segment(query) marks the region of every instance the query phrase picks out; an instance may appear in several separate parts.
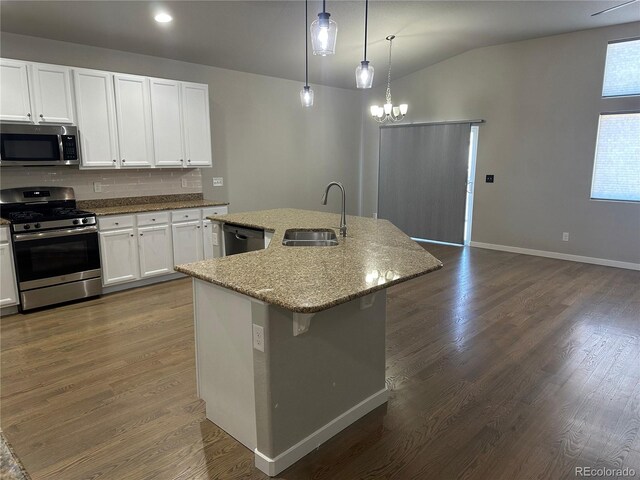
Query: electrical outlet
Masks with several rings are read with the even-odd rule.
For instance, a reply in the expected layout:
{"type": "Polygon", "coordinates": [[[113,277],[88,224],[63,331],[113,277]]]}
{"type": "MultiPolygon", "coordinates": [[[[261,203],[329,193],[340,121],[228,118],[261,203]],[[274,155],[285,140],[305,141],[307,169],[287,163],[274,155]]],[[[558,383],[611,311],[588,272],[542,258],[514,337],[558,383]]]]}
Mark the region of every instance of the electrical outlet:
{"type": "Polygon", "coordinates": [[[254,324],[252,324],[253,330],[253,348],[259,351],[264,352],[264,327],[254,324]]]}
{"type": "Polygon", "coordinates": [[[376,219],[378,218],[378,216],[377,212],[374,212],[372,215],[373,218],[376,219]]]}
{"type": "Polygon", "coordinates": [[[566,242],[570,241],[569,240],[569,233],[567,232],[563,232],[562,236],[562,240],[566,242]]]}
{"type": "Polygon", "coordinates": [[[182,179],[182,188],[187,188],[188,186],[187,179],[183,178],[182,179]]]}
{"type": "Polygon", "coordinates": [[[101,187],[101,183],[99,182],[93,182],[93,186],[94,192],[100,192],[102,191],[101,187]]]}
{"type": "Polygon", "coordinates": [[[493,174],[490,174],[486,175],[486,183],[494,183],[494,176],[493,174]]]}
{"type": "Polygon", "coordinates": [[[222,187],[223,185],[223,177],[213,177],[213,179],[212,183],[214,187],[222,187]]]}

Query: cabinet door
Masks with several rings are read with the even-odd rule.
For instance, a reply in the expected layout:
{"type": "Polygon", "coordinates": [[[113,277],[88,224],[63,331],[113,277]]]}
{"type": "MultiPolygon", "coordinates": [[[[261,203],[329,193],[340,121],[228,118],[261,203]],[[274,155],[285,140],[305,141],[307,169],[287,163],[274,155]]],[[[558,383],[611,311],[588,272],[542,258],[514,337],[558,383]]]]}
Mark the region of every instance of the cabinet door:
{"type": "Polygon", "coordinates": [[[18,295],[11,248],[10,244],[6,243],[7,244],[0,244],[0,306],[2,307],[16,305],[18,302],[18,295]]]}
{"type": "Polygon", "coordinates": [[[73,124],[74,120],[70,74],[70,68],[62,66],[39,64],[32,64],[30,71],[30,83],[33,87],[34,99],[34,108],[35,122],[42,124],[47,124],[51,123],[56,124],[64,123],[73,124]]]}
{"type": "Polygon", "coordinates": [[[172,233],[169,225],[156,225],[154,226],[144,227],[138,228],[138,243],[141,277],[144,278],[159,275],[173,273],[173,267],[172,233]]]}
{"type": "Polygon", "coordinates": [[[139,260],[138,256],[137,241],[133,229],[125,229],[121,230],[108,231],[99,233],[103,276],[103,286],[131,281],[135,280],[139,278],[138,269],[139,260]]]}
{"type": "Polygon", "coordinates": [[[119,141],[120,167],[148,167],[153,165],[153,142],[151,124],[151,112],[148,79],[144,77],[114,74],[118,137],[119,141]]]}
{"type": "Polygon", "coordinates": [[[186,159],[185,166],[212,166],[211,147],[211,134],[209,112],[209,105],[208,86],[199,84],[182,83],[182,99],[183,121],[186,159]]]}
{"type": "Polygon", "coordinates": [[[159,79],[150,79],[150,84],[152,119],[155,160],[155,166],[183,166],[185,157],[184,150],[180,98],[180,83],[175,81],[159,79]]]}
{"type": "Polygon", "coordinates": [[[187,222],[177,223],[172,225],[173,239],[173,244],[174,264],[176,265],[189,263],[199,261],[203,259],[203,250],[201,228],[201,221],[187,222]]]}
{"type": "Polygon", "coordinates": [[[117,168],[118,162],[116,120],[112,74],[105,72],[75,69],[73,72],[79,133],[81,143],[82,167],[87,168],[117,168]]]}
{"type": "Polygon", "coordinates": [[[203,220],[202,224],[203,246],[203,257],[205,260],[221,256],[220,255],[219,250],[219,241],[217,223],[215,227],[211,220],[203,220]],[[214,235],[216,236],[215,241],[214,240],[214,235]]]}
{"type": "Polygon", "coordinates": [[[30,102],[27,68],[27,63],[6,59],[0,59],[0,120],[10,122],[32,122],[32,114],[30,102]]]}

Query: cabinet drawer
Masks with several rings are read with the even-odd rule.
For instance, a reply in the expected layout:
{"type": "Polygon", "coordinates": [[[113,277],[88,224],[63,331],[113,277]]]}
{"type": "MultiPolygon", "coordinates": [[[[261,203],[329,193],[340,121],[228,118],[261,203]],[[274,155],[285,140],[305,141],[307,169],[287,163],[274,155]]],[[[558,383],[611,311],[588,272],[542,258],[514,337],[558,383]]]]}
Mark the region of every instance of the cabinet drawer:
{"type": "Polygon", "coordinates": [[[168,211],[159,211],[157,212],[153,212],[141,214],[137,214],[137,223],[138,227],[151,225],[162,224],[168,224],[170,215],[168,211]]]}
{"type": "Polygon", "coordinates": [[[5,227],[7,226],[3,227],[0,227],[0,243],[7,243],[9,240],[9,227],[5,227]]]}
{"type": "Polygon", "coordinates": [[[134,215],[121,215],[119,216],[114,216],[98,217],[98,226],[100,230],[108,230],[115,229],[128,228],[133,227],[134,223],[134,215]]]}
{"type": "Polygon", "coordinates": [[[218,207],[211,207],[203,208],[202,211],[202,217],[205,218],[211,216],[227,214],[228,212],[228,207],[226,206],[220,206],[218,207]]]}
{"type": "Polygon", "coordinates": [[[197,220],[201,219],[201,214],[200,209],[184,209],[180,210],[176,210],[171,212],[171,219],[173,223],[177,222],[197,220]]]}

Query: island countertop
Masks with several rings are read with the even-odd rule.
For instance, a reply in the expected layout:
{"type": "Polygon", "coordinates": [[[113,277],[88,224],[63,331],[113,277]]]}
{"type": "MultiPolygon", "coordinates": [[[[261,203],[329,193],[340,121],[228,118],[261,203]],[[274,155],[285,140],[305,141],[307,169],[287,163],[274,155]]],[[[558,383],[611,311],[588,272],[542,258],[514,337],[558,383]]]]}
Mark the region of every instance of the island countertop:
{"type": "Polygon", "coordinates": [[[176,266],[177,271],[297,313],[315,313],[442,268],[442,263],[388,221],[347,215],[347,238],[338,236],[339,245],[323,247],[288,247],[281,245],[285,230],[293,228],[312,229],[331,228],[339,235],[340,214],[293,209],[276,209],[215,216],[211,219],[219,222],[262,229],[273,232],[273,237],[267,249],[176,266]]]}

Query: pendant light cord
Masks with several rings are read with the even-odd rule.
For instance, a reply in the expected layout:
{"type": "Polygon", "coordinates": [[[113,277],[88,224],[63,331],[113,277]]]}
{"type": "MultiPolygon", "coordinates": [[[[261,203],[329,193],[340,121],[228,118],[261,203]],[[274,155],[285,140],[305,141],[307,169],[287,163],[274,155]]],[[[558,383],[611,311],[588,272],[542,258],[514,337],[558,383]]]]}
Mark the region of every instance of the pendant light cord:
{"type": "Polygon", "coordinates": [[[368,0],[365,0],[365,22],[364,43],[364,60],[366,63],[367,57],[367,37],[368,17],[368,0]]]}
{"type": "Polygon", "coordinates": [[[326,13],[326,0],[323,0],[323,13],[326,13]]]}
{"type": "Polygon", "coordinates": [[[390,88],[391,78],[391,54],[392,44],[393,38],[389,39],[390,44],[389,47],[389,60],[388,65],[389,63],[388,72],[388,81],[386,93],[386,99],[387,103],[391,103],[391,92],[390,88]]]}
{"type": "Polygon", "coordinates": [[[305,25],[304,29],[305,33],[305,86],[308,87],[308,34],[307,30],[308,16],[308,0],[305,0],[305,25]]]}

